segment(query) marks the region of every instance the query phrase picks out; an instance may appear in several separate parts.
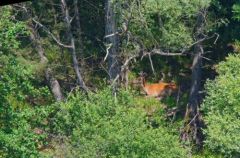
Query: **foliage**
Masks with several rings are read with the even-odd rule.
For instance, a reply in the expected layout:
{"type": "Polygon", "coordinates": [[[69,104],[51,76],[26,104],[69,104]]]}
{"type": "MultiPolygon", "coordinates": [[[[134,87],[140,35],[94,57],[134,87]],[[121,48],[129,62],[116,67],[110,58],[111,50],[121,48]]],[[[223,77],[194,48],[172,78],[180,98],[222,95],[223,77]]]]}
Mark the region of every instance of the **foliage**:
{"type": "MultiPolygon", "coordinates": [[[[189,47],[193,42],[192,33],[194,28],[197,12],[202,8],[209,6],[210,0],[205,1],[191,0],[182,0],[178,1],[162,0],[155,0],[133,1],[130,2],[122,0],[122,7],[116,9],[120,12],[118,20],[120,27],[125,23],[129,26],[128,30],[132,33],[130,34],[139,41],[141,41],[146,48],[159,47],[165,50],[177,51],[185,49],[189,47]]],[[[136,45],[136,40],[125,43],[130,41],[123,42],[123,47],[127,47],[129,49],[138,49],[136,45]]]]}
{"type": "Polygon", "coordinates": [[[46,119],[48,112],[47,108],[26,108],[23,110],[15,110],[10,107],[6,110],[8,110],[8,115],[0,119],[7,119],[7,124],[8,128],[3,128],[1,122],[0,137],[0,155],[4,157],[12,158],[21,157],[40,157],[40,153],[39,153],[38,149],[47,143],[46,138],[47,140],[47,133],[37,133],[37,130],[40,129],[44,131],[47,126],[46,127],[45,117],[46,119]]]}
{"type": "Polygon", "coordinates": [[[30,64],[26,65],[21,64],[20,61],[13,56],[7,56],[3,55],[1,56],[0,57],[0,65],[3,65],[0,69],[1,74],[0,91],[5,95],[1,95],[0,99],[1,103],[5,103],[9,104],[15,108],[23,108],[20,106],[22,106],[26,105],[27,107],[26,103],[34,105],[39,105],[44,102],[49,101],[53,98],[49,97],[48,101],[46,99],[47,96],[51,96],[50,92],[46,86],[41,86],[40,80],[35,80],[35,78],[34,74],[35,68],[34,66],[30,64]],[[13,104],[16,100],[17,104],[13,104]],[[19,104],[22,102],[24,104],[19,104]]]}
{"type": "Polygon", "coordinates": [[[6,157],[37,157],[38,154],[37,147],[43,145],[47,134],[36,134],[33,129],[39,127],[44,127],[43,118],[47,117],[46,116],[46,112],[47,108],[34,108],[30,106],[39,105],[50,103],[52,99],[51,95],[47,87],[43,87],[34,77],[33,72],[33,66],[29,66],[23,65],[13,56],[9,55],[9,56],[2,55],[0,58],[0,66],[1,64],[0,72],[1,76],[0,81],[0,93],[1,91],[0,100],[0,154],[6,157]]]}
{"type": "MultiPolygon", "coordinates": [[[[12,8],[9,6],[4,6],[6,7],[1,7],[0,10],[1,14],[0,15],[0,51],[2,51],[8,49],[15,49],[19,48],[20,41],[18,40],[17,39],[18,36],[22,34],[26,34],[27,32],[25,28],[24,22],[18,21],[16,20],[12,14],[12,8]]],[[[2,52],[0,52],[0,53],[4,53],[2,52]]],[[[6,51],[5,52],[6,54],[6,51]]]]}
{"type": "Polygon", "coordinates": [[[193,155],[193,158],[223,158],[224,156],[219,153],[215,153],[210,150],[206,149],[203,150],[203,151],[196,153],[198,154],[193,155]]]}
{"type": "Polygon", "coordinates": [[[239,154],[240,148],[240,132],[239,134],[240,127],[240,123],[239,119],[240,115],[240,107],[239,105],[240,101],[240,97],[239,95],[240,89],[238,85],[240,84],[240,55],[230,55],[225,62],[221,62],[218,67],[216,71],[220,74],[216,79],[212,81],[208,81],[205,87],[207,91],[207,96],[204,101],[203,105],[203,109],[206,114],[205,118],[204,118],[207,124],[207,128],[205,131],[206,137],[207,137],[205,142],[207,147],[213,151],[220,152],[228,157],[239,157],[240,153],[239,154]]]}
{"type": "MultiPolygon", "coordinates": [[[[203,69],[223,59],[233,46],[236,53],[239,49],[240,9],[238,0],[180,0],[176,1],[166,0],[113,0],[115,8],[119,39],[119,54],[120,64],[135,53],[141,55],[142,51],[150,52],[155,48],[159,48],[165,52],[178,52],[187,51],[186,56],[166,57],[158,55],[153,55],[152,60],[156,73],[155,77],[151,76],[151,66],[148,58],[144,57],[141,61],[137,59],[130,62],[129,71],[131,82],[136,79],[139,72],[143,70],[149,74],[147,81],[152,82],[159,82],[162,73],[166,74],[165,81],[175,80],[181,88],[182,93],[178,105],[178,113],[171,118],[167,117],[164,107],[175,108],[176,102],[174,98],[168,97],[160,102],[154,99],[138,96],[133,92],[120,90],[116,98],[112,96],[111,90],[107,87],[107,62],[103,60],[106,55],[104,22],[105,14],[104,0],[79,0],[77,5],[72,1],[66,1],[71,19],[72,31],[75,38],[78,62],[84,79],[91,90],[95,89],[96,93],[83,94],[80,90],[73,91],[77,84],[71,58],[70,49],[59,46],[46,31],[47,28],[62,44],[69,45],[69,38],[66,32],[65,18],[62,13],[61,2],[56,0],[43,0],[16,4],[18,5],[0,7],[0,147],[0,157],[42,157],[46,156],[65,157],[187,157],[186,149],[182,148],[178,137],[183,115],[188,98],[192,60],[191,53],[195,41],[194,34],[197,16],[200,9],[207,8],[205,37],[207,41],[202,43],[204,47],[203,69]],[[52,74],[58,81],[63,92],[68,98],[60,103],[53,103],[53,98],[43,78],[46,66],[52,70],[52,74]],[[48,64],[41,64],[34,43],[29,36],[28,32],[32,24],[37,31],[44,55],[48,59],[48,64]],[[31,20],[33,18],[43,24],[45,28],[41,27],[31,20]],[[206,38],[212,36],[215,32],[219,34],[219,38],[206,38]],[[77,21],[76,5],[81,19],[77,21]],[[54,146],[54,150],[50,150],[50,145],[54,146]],[[79,21],[82,27],[77,26],[79,21]],[[127,30],[123,29],[126,24],[127,30]]],[[[239,87],[240,77],[239,55],[230,55],[226,62],[221,62],[217,69],[219,75],[214,81],[210,81],[206,84],[207,96],[203,104],[204,118],[207,124],[205,131],[206,143],[204,151],[191,156],[200,157],[221,157],[221,153],[227,157],[239,157],[239,114],[239,87]]],[[[203,74],[206,78],[210,77],[214,78],[214,70],[209,70],[212,74],[203,74]]],[[[191,153],[190,148],[187,153],[191,153]]]]}
{"type": "MultiPolygon", "coordinates": [[[[88,98],[84,95],[78,92],[71,95],[66,103],[62,103],[58,105],[59,109],[52,121],[54,126],[55,132],[64,135],[64,133],[70,136],[69,140],[70,144],[68,144],[68,152],[61,154],[66,154],[70,157],[186,157],[186,151],[181,146],[176,136],[169,132],[167,128],[162,126],[158,128],[153,128],[146,119],[146,111],[142,108],[140,102],[136,103],[130,93],[126,91],[120,91],[117,98],[111,97],[111,89],[106,89],[97,92],[96,94],[89,94],[88,98]]],[[[57,153],[61,152],[61,148],[57,153]]]]}
{"type": "Polygon", "coordinates": [[[240,21],[240,3],[236,3],[235,5],[234,3],[232,10],[233,8],[234,18],[235,19],[239,21],[240,21]]]}

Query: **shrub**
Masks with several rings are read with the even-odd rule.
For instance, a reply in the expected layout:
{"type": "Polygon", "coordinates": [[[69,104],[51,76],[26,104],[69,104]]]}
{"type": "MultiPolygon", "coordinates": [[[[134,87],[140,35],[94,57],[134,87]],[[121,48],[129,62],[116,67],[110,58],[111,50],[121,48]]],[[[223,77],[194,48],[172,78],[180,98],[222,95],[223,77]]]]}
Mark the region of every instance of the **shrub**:
{"type": "Polygon", "coordinates": [[[35,130],[37,128],[42,129],[44,132],[46,127],[47,130],[47,125],[45,124],[44,120],[48,115],[48,111],[47,113],[46,108],[25,108],[24,110],[18,111],[13,110],[9,109],[8,108],[9,112],[8,118],[7,116],[9,128],[2,128],[0,131],[0,155],[3,157],[11,158],[22,157],[40,157],[40,154],[38,148],[39,148],[47,143],[46,141],[47,135],[46,133],[36,133],[35,130]]]}
{"type": "Polygon", "coordinates": [[[205,119],[207,126],[205,130],[206,139],[205,144],[210,150],[221,153],[227,157],[240,157],[240,120],[239,122],[240,114],[240,86],[240,55],[230,55],[226,61],[220,63],[217,69],[219,75],[216,79],[212,81],[208,81],[206,85],[207,96],[203,103],[203,109],[206,114],[205,119]]]}
{"type": "Polygon", "coordinates": [[[0,68],[1,75],[0,92],[5,95],[0,95],[0,155],[3,157],[39,157],[52,156],[44,152],[39,152],[39,148],[49,143],[53,144],[56,150],[50,151],[54,156],[58,155],[66,157],[164,157],[171,157],[175,158],[186,157],[186,150],[182,147],[178,140],[178,136],[174,134],[173,130],[169,130],[164,123],[164,112],[160,103],[153,99],[140,99],[128,91],[120,90],[116,98],[113,96],[110,88],[106,88],[95,93],[84,94],[78,91],[71,93],[65,102],[57,103],[47,106],[51,101],[52,97],[47,87],[42,87],[40,83],[35,78],[31,67],[24,66],[18,60],[13,57],[4,55],[0,57],[0,64],[4,65],[3,69],[0,68]],[[43,131],[39,133],[34,129],[40,129],[43,131]],[[146,115],[151,114],[151,121],[146,115]],[[151,126],[154,121],[157,126],[151,126]],[[67,150],[62,150],[63,145],[67,150]],[[33,98],[33,102],[28,99],[33,98]],[[45,99],[45,103],[40,101],[45,99]]]}
{"type": "MultiPolygon", "coordinates": [[[[78,92],[76,94],[69,96],[67,103],[61,103],[59,109],[56,113],[52,123],[55,133],[59,133],[62,135],[69,135],[68,139],[65,143],[68,149],[67,151],[63,151],[60,146],[56,153],[62,152],[69,157],[159,157],[166,158],[170,157],[174,158],[186,157],[186,150],[182,148],[180,143],[178,141],[178,136],[174,135],[164,126],[160,126],[157,128],[152,128],[147,120],[146,113],[139,100],[135,100],[133,95],[126,91],[120,91],[117,98],[113,97],[110,89],[109,88],[99,91],[95,94],[89,94],[87,97],[78,92]]],[[[150,104],[157,107],[158,102],[151,101],[150,104]]]]}
{"type": "Polygon", "coordinates": [[[48,115],[48,106],[39,108],[41,107],[35,106],[45,103],[45,104],[51,101],[50,93],[47,87],[42,87],[36,79],[35,79],[30,67],[25,66],[20,63],[17,59],[10,55],[8,56],[2,55],[0,58],[0,65],[3,67],[0,67],[0,111],[0,157],[39,157],[39,153],[37,148],[45,143],[46,133],[38,134],[33,130],[36,128],[40,128],[45,129],[47,125],[43,122],[48,115]],[[46,96],[48,96],[49,100],[46,96]]]}

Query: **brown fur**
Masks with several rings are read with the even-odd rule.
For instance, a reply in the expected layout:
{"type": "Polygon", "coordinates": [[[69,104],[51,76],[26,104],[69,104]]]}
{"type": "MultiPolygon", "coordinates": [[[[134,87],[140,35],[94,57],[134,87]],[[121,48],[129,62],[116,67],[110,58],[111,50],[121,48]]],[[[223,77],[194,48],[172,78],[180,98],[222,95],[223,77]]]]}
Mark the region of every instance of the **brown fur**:
{"type": "Polygon", "coordinates": [[[171,95],[171,93],[177,90],[177,85],[174,83],[170,83],[162,82],[162,81],[158,83],[149,84],[145,83],[145,77],[141,72],[141,84],[143,89],[147,95],[147,96],[156,97],[163,97],[167,95],[171,95]]]}

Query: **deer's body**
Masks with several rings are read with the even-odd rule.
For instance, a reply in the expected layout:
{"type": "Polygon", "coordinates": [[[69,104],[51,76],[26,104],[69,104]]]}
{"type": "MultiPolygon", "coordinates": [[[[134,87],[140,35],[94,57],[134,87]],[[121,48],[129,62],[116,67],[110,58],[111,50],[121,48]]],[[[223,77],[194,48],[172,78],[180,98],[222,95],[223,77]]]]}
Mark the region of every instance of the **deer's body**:
{"type": "Polygon", "coordinates": [[[147,96],[154,97],[163,97],[167,95],[169,95],[173,92],[177,90],[177,85],[174,83],[168,83],[160,81],[159,83],[148,84],[145,82],[145,78],[142,74],[141,79],[141,85],[143,89],[147,95],[147,96]]]}
{"type": "Polygon", "coordinates": [[[168,83],[166,83],[162,82],[162,83],[146,84],[145,85],[144,87],[143,85],[143,89],[148,96],[156,97],[160,97],[165,95],[167,94],[171,95],[170,94],[173,90],[177,89],[176,85],[174,85],[174,84],[170,86],[171,82],[170,84],[168,83]]]}

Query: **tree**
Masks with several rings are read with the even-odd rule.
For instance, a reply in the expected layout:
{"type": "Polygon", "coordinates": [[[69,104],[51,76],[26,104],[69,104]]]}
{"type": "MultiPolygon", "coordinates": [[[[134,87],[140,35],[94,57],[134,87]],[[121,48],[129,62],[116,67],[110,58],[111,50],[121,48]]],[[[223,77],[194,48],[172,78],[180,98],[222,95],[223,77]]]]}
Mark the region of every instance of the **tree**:
{"type": "Polygon", "coordinates": [[[16,6],[13,6],[14,11],[17,12],[22,12],[22,20],[26,21],[26,28],[29,32],[31,41],[32,41],[33,45],[32,49],[36,49],[40,59],[40,66],[41,64],[43,68],[44,67],[45,78],[52,93],[56,101],[62,101],[64,98],[60,85],[58,81],[54,76],[51,68],[48,64],[48,60],[45,54],[46,54],[41,42],[40,36],[37,29],[38,28],[37,25],[35,27],[33,17],[34,17],[33,12],[33,8],[30,8],[30,5],[24,4],[20,4],[16,6]]]}
{"type": "MultiPolygon", "coordinates": [[[[118,55],[119,57],[118,50],[119,52],[118,45],[118,36],[116,20],[115,12],[115,8],[117,4],[118,3],[112,0],[105,0],[105,35],[107,47],[106,52],[107,52],[108,62],[108,70],[109,76],[111,83],[116,78],[119,73],[119,66],[118,55]]],[[[113,88],[114,94],[117,86],[116,83],[114,83],[113,88]]]]}
{"type": "Polygon", "coordinates": [[[239,88],[238,55],[228,56],[227,61],[220,64],[215,73],[215,64],[222,60],[230,51],[239,52],[240,48],[239,36],[239,2],[235,0],[176,0],[79,0],[42,0],[0,8],[0,95],[0,131],[0,155],[4,157],[44,157],[39,154],[49,154],[48,157],[151,157],[187,157],[187,148],[190,158],[195,148],[188,148],[194,146],[201,147],[205,136],[204,154],[196,157],[222,156],[231,157],[239,157],[239,88]],[[148,81],[156,83],[162,78],[166,82],[174,81],[179,88],[178,100],[171,96],[158,101],[141,96],[130,89],[122,90],[119,82],[124,82],[127,88],[128,79],[139,83],[137,76],[141,70],[148,73],[148,81]],[[183,140],[190,144],[184,148],[179,141],[179,132],[183,140]],[[208,81],[204,89],[203,84],[207,78],[214,78],[217,73],[220,75],[212,81],[208,81]],[[95,93],[88,91],[91,86],[95,93]],[[105,88],[107,84],[111,84],[110,88],[105,88]],[[49,152],[42,151],[45,147],[49,152]],[[206,98],[202,101],[206,91],[206,98]],[[49,149],[52,145],[55,150],[49,149]]]}
{"type": "MultiPolygon", "coordinates": [[[[57,79],[53,77],[52,71],[50,67],[46,67],[48,68],[45,68],[45,77],[53,94],[56,101],[61,101],[65,98],[64,97],[62,93],[60,85],[57,79]]],[[[38,33],[36,29],[35,31],[35,28],[32,23],[30,23],[29,30],[31,30],[30,35],[32,41],[33,41],[35,48],[36,48],[40,58],[40,63],[43,65],[47,65],[48,59],[46,58],[44,50],[39,39],[40,38],[38,33]]]]}
{"type": "Polygon", "coordinates": [[[80,67],[79,67],[77,58],[76,54],[76,50],[75,39],[73,35],[72,30],[71,21],[68,8],[67,4],[65,0],[61,0],[62,9],[63,15],[64,13],[64,18],[66,25],[67,30],[67,34],[70,40],[70,47],[72,54],[73,65],[75,72],[76,73],[79,86],[86,91],[88,91],[88,89],[83,80],[83,76],[82,78],[80,67]]]}
{"type": "Polygon", "coordinates": [[[194,54],[192,66],[192,76],[191,78],[192,80],[190,92],[189,99],[186,112],[185,117],[186,124],[188,129],[181,134],[183,134],[183,138],[183,139],[187,139],[185,137],[192,137],[192,138],[198,146],[202,145],[202,131],[201,133],[202,122],[199,111],[200,101],[201,101],[200,92],[201,88],[202,70],[202,57],[204,53],[204,51],[203,46],[201,41],[204,39],[204,32],[206,13],[207,13],[206,8],[200,10],[197,17],[195,38],[196,38],[197,43],[194,47],[194,54]],[[190,136],[186,136],[187,133],[190,132],[190,136]]]}

